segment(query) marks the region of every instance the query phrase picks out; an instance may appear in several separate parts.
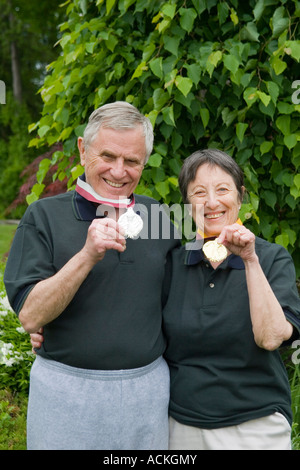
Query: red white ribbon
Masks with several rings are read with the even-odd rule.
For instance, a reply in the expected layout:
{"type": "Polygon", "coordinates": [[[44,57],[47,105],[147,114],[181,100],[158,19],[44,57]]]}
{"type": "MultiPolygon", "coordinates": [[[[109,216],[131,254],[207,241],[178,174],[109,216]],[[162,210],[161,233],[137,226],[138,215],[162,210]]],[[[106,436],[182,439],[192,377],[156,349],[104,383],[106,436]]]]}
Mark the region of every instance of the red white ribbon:
{"type": "Polygon", "coordinates": [[[79,194],[86,199],[92,202],[99,204],[104,204],[120,208],[126,208],[134,206],[135,200],[134,202],[134,197],[122,199],[114,199],[104,198],[97,194],[91,186],[85,181],[78,177],[75,190],[79,194]]]}

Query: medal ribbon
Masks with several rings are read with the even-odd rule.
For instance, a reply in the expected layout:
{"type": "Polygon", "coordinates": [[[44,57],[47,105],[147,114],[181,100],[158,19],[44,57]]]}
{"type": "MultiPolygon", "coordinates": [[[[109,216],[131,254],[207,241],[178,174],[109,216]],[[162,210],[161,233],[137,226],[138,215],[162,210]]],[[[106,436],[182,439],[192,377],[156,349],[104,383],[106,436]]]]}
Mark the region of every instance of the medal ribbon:
{"type": "MultiPolygon", "coordinates": [[[[202,231],[198,228],[197,233],[197,238],[204,238],[202,239],[208,238],[212,238],[207,235],[202,231]]],[[[238,218],[236,222],[237,224],[242,225],[243,225],[243,224],[240,218],[238,218]]],[[[214,237],[217,238],[217,237],[218,236],[214,237]]]]}
{"type": "Polygon", "coordinates": [[[87,182],[80,178],[78,178],[75,190],[80,195],[87,200],[99,204],[106,204],[115,207],[122,208],[126,208],[134,206],[135,202],[133,196],[129,198],[121,199],[114,199],[104,198],[97,194],[91,186],[87,182]]]}

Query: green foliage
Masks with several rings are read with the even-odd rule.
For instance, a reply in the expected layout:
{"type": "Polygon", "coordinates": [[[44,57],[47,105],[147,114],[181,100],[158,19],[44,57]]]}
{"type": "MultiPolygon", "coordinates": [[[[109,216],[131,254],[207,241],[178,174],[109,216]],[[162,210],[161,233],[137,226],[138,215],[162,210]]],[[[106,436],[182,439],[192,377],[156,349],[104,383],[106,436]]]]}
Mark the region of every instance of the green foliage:
{"type": "Polygon", "coordinates": [[[48,74],[40,91],[44,105],[41,119],[30,127],[30,132],[38,132],[31,140],[30,146],[50,145],[59,141],[63,142],[63,149],[55,163],[59,162],[58,178],[69,177],[69,188],[82,170],[79,165],[65,172],[70,158],[76,151],[77,136],[81,135],[90,112],[105,103],[117,100],[126,100],[148,115],[155,128],[155,144],[154,153],[145,169],[137,192],[154,197],[168,204],[180,202],[177,179],[183,160],[196,149],[210,147],[220,148],[232,155],[245,172],[248,197],[241,214],[249,228],[266,239],[283,245],[290,251],[300,274],[300,258],[299,241],[300,215],[299,211],[300,179],[298,171],[300,163],[299,104],[299,79],[300,42],[296,37],[300,14],[298,0],[252,0],[248,1],[186,0],[151,1],[143,0],[70,0],[65,3],[67,19],[61,26],[60,52],[56,60],[49,65],[48,74]]]}
{"type": "Polygon", "coordinates": [[[1,190],[0,211],[2,217],[5,210],[17,194],[20,183],[19,176],[25,165],[29,163],[31,155],[36,153],[35,148],[28,152],[28,144],[30,139],[28,135],[27,125],[31,118],[25,105],[20,106],[13,98],[11,92],[7,92],[6,105],[0,105],[0,186],[1,190]]]}
{"type": "Polygon", "coordinates": [[[8,390],[0,390],[0,450],[26,450],[26,423],[27,401],[27,397],[18,394],[12,393],[8,390]]]}
{"type": "MultiPolygon", "coordinates": [[[[58,38],[57,25],[61,18],[61,9],[58,8],[59,2],[55,0],[44,2],[21,0],[0,0],[0,26],[1,30],[0,41],[1,60],[0,65],[0,79],[6,84],[6,104],[0,104],[0,214],[1,218],[7,216],[6,210],[18,194],[18,190],[24,179],[19,177],[22,171],[40,152],[33,148],[27,148],[31,137],[28,133],[28,125],[34,120],[39,118],[42,105],[42,100],[37,91],[42,84],[46,73],[46,65],[56,57],[53,45],[58,38]],[[16,92],[16,83],[20,94],[16,92]]],[[[23,215],[25,207],[19,208],[8,215],[17,219],[23,215]]]]}

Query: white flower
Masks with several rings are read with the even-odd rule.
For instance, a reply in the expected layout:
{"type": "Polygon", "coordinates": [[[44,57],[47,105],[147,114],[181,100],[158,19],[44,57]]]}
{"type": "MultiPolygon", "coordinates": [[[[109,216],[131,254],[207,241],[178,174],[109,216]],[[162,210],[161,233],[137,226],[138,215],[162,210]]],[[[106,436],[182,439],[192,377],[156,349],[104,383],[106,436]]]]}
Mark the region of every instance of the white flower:
{"type": "Polygon", "coordinates": [[[19,327],[17,327],[16,330],[17,332],[22,333],[26,333],[25,329],[21,326],[19,327]]]}
{"type": "Polygon", "coordinates": [[[4,310],[13,312],[12,308],[11,307],[8,299],[6,295],[4,297],[0,297],[0,307],[3,307],[4,309],[4,310]]]}

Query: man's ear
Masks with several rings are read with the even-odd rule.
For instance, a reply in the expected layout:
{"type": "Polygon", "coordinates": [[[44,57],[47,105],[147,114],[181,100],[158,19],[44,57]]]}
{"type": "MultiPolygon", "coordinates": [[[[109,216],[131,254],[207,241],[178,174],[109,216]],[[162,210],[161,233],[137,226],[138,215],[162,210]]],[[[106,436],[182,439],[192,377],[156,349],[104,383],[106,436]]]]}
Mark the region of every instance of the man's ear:
{"type": "Polygon", "coordinates": [[[85,164],[85,152],[84,141],[83,137],[78,137],[77,143],[80,155],[80,157],[81,165],[84,166],[85,164]]]}

